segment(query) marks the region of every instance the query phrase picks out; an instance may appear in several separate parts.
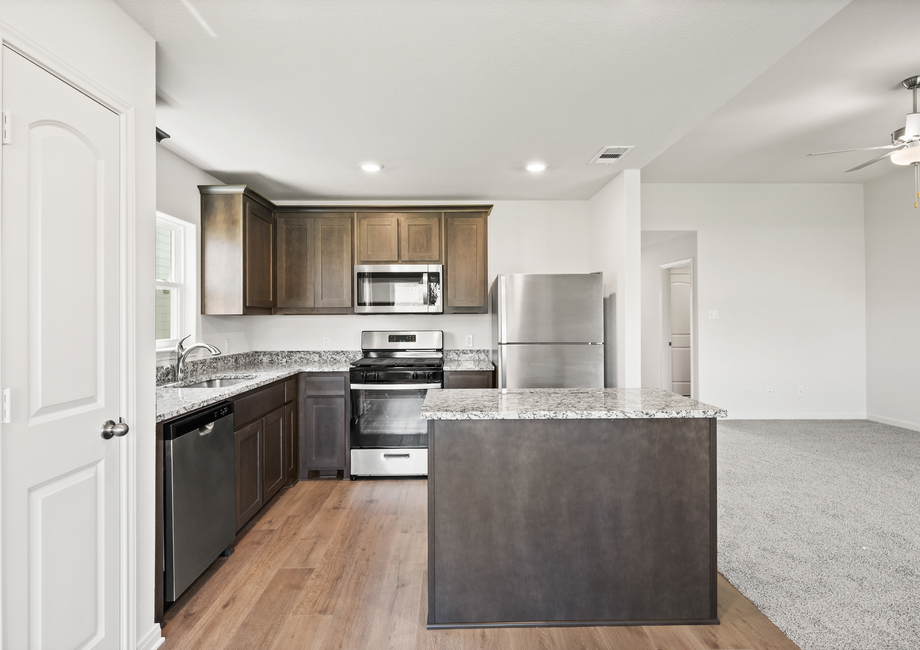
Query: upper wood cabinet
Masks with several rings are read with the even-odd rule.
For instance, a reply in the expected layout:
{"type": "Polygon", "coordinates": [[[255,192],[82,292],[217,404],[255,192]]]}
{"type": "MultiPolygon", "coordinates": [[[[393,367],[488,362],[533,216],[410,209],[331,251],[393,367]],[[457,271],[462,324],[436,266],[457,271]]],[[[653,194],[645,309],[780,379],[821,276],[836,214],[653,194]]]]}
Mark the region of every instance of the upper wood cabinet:
{"type": "Polygon", "coordinates": [[[212,315],[255,314],[271,314],[274,306],[274,222],[271,204],[244,186],[199,186],[201,194],[201,265],[202,313],[212,315]]]}
{"type": "Polygon", "coordinates": [[[357,229],[356,246],[356,264],[417,263],[440,263],[442,259],[441,250],[441,213],[409,213],[358,212],[356,216],[357,229]]]}
{"type": "Polygon", "coordinates": [[[462,212],[454,213],[446,212],[445,217],[445,257],[444,268],[446,279],[444,307],[445,313],[488,313],[488,233],[487,212],[462,212]]]}
{"type": "Polygon", "coordinates": [[[277,285],[276,313],[293,314],[348,313],[353,312],[353,262],[352,258],[353,222],[351,213],[320,213],[307,215],[295,213],[280,213],[276,215],[277,285]]]}
{"type": "Polygon", "coordinates": [[[202,313],[210,315],[354,313],[354,264],[443,264],[444,313],[488,313],[488,253],[487,249],[489,205],[441,206],[361,207],[276,206],[244,185],[228,186],[199,186],[202,204],[201,265],[202,313]]]}

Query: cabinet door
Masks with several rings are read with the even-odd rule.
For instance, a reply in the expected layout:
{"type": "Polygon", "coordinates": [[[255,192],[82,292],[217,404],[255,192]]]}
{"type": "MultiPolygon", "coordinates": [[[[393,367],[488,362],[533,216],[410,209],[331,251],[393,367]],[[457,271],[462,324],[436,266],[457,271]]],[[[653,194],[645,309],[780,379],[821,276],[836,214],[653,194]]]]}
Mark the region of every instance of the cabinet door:
{"type": "Polygon", "coordinates": [[[297,442],[299,437],[298,432],[299,431],[297,414],[296,403],[292,402],[284,406],[283,427],[283,454],[285,481],[285,485],[292,485],[297,481],[298,473],[296,460],[297,442]]]}
{"type": "Polygon", "coordinates": [[[317,263],[314,225],[314,218],[303,216],[286,216],[277,218],[276,224],[277,260],[276,266],[277,280],[277,295],[276,308],[281,309],[312,309],[314,305],[314,270],[317,263]]]}
{"type": "Polygon", "coordinates": [[[315,308],[320,309],[352,309],[353,305],[352,221],[351,217],[334,216],[314,217],[315,227],[315,308]]]}
{"type": "Polygon", "coordinates": [[[357,213],[357,251],[356,264],[383,263],[394,263],[399,261],[398,218],[398,214],[362,213],[357,213]]]}
{"type": "Polygon", "coordinates": [[[453,215],[447,214],[445,219],[446,225],[445,270],[446,279],[445,298],[445,313],[488,313],[488,288],[487,217],[485,213],[468,213],[453,215]]]}
{"type": "Polygon", "coordinates": [[[261,463],[262,432],[263,420],[260,419],[235,431],[236,447],[236,524],[237,530],[241,529],[263,505],[262,496],[260,467],[261,463]]]}
{"type": "Polygon", "coordinates": [[[271,309],[273,305],[273,217],[272,213],[259,204],[244,197],[244,260],[244,312],[247,308],[260,309],[271,309]]]}
{"type": "Polygon", "coordinates": [[[415,214],[401,215],[399,219],[399,258],[401,262],[426,263],[441,263],[441,218],[439,214],[425,213],[415,214]]]}
{"type": "Polygon", "coordinates": [[[301,459],[300,468],[301,477],[306,477],[307,470],[330,469],[345,469],[345,450],[346,436],[345,397],[320,397],[308,396],[301,400],[302,445],[300,452],[301,459]]]}
{"type": "Polygon", "coordinates": [[[261,469],[262,485],[262,503],[266,504],[280,489],[284,485],[286,477],[285,473],[286,465],[284,455],[285,422],[284,417],[284,408],[279,408],[265,416],[263,420],[262,453],[262,465],[261,469]]]}
{"type": "Polygon", "coordinates": [[[453,389],[488,389],[492,388],[492,383],[493,371],[448,371],[444,373],[444,388],[453,389]]]}

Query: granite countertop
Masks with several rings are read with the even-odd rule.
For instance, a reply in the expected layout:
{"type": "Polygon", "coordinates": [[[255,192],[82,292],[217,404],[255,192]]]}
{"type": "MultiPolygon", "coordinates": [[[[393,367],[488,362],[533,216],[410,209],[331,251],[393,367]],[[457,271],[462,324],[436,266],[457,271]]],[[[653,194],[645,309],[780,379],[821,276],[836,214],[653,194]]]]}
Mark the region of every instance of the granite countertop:
{"type": "Polygon", "coordinates": [[[474,349],[449,349],[444,351],[444,363],[443,370],[447,372],[466,371],[493,371],[494,367],[490,359],[490,354],[489,350],[474,349]]]}
{"type": "Polygon", "coordinates": [[[169,383],[173,378],[170,368],[159,368],[157,373],[165,379],[158,381],[156,392],[156,421],[161,422],[193,411],[268,384],[305,372],[348,372],[352,361],[361,357],[360,351],[341,351],[309,352],[255,352],[211,357],[188,362],[188,377],[180,383],[169,383]],[[214,377],[235,378],[247,378],[247,381],[232,386],[217,388],[188,388],[187,384],[214,377]]]}
{"type": "Polygon", "coordinates": [[[444,420],[547,419],[618,419],[641,418],[704,418],[727,417],[726,410],[658,389],[625,388],[591,389],[465,389],[461,390],[433,389],[428,391],[421,415],[423,419],[444,420]]]}

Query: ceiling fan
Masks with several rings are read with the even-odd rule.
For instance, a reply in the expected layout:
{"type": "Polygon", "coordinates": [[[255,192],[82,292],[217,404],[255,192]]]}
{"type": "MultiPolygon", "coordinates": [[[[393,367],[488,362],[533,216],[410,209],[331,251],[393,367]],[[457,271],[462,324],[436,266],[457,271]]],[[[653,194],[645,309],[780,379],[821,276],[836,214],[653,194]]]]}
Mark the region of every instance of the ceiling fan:
{"type": "MultiPolygon", "coordinates": [[[[920,197],[920,112],[918,112],[918,89],[920,89],[920,74],[903,80],[902,85],[913,93],[913,111],[907,115],[905,126],[894,131],[891,135],[891,144],[873,147],[810,153],[806,155],[813,156],[858,151],[890,150],[870,160],[845,171],[850,172],[862,169],[886,158],[890,157],[893,163],[901,165],[913,165],[915,170],[915,182],[918,200],[920,197]]],[[[914,208],[918,207],[916,200],[914,208]]]]}

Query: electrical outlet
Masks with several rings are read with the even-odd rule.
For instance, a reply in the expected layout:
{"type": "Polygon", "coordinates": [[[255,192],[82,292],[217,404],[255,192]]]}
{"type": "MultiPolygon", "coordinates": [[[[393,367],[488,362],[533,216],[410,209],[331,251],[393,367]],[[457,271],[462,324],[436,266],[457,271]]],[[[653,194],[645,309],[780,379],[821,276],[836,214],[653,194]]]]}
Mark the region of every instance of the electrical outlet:
{"type": "Polygon", "coordinates": [[[330,337],[323,337],[322,340],[322,347],[327,350],[330,346],[330,337]]]}
{"type": "Polygon", "coordinates": [[[711,319],[718,319],[719,315],[718,310],[709,310],[708,315],[710,320],[711,319]]]}
{"type": "Polygon", "coordinates": [[[742,396],[746,396],[745,397],[749,395],[749,388],[747,387],[743,387],[742,390],[742,396]]]}
{"type": "Polygon", "coordinates": [[[766,394],[769,396],[771,396],[773,395],[773,391],[772,387],[768,387],[766,390],[766,394]]]}
{"type": "Polygon", "coordinates": [[[473,335],[467,335],[466,338],[466,347],[472,348],[473,344],[473,335]]]}
{"type": "Polygon", "coordinates": [[[802,396],[804,396],[804,387],[799,386],[797,391],[797,395],[801,397],[802,396]]]}
{"type": "Polygon", "coordinates": [[[224,346],[223,353],[226,354],[230,354],[231,342],[229,338],[225,338],[224,341],[224,346]]]}

